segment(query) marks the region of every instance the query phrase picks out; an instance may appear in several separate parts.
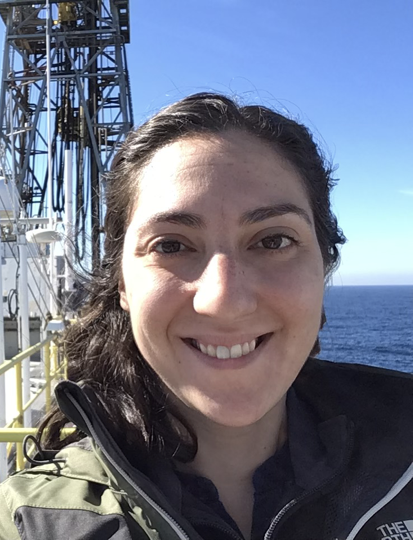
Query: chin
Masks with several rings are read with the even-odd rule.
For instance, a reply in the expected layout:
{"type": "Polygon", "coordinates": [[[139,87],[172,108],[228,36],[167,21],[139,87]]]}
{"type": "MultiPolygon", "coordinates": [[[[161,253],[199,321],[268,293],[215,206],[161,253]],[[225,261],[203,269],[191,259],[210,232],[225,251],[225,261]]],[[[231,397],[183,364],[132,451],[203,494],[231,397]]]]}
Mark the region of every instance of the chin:
{"type": "Polygon", "coordinates": [[[282,399],[277,403],[261,403],[257,400],[252,398],[244,400],[237,399],[227,400],[229,399],[221,400],[203,397],[200,399],[185,400],[187,405],[193,412],[218,425],[235,428],[248,427],[258,422],[270,412],[279,406],[283,408],[284,400],[282,399]]]}

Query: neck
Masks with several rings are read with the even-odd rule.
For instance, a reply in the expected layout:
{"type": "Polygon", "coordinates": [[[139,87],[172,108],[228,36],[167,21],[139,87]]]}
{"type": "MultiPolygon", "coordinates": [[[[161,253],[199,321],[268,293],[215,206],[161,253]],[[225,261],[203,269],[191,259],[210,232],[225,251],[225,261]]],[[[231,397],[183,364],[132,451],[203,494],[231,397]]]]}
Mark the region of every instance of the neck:
{"type": "Polygon", "coordinates": [[[217,424],[210,420],[195,413],[190,413],[187,417],[195,431],[198,442],[198,449],[195,459],[190,463],[185,465],[185,469],[212,480],[219,489],[219,485],[252,484],[253,475],[258,466],[275,453],[275,451],[283,445],[286,439],[286,418],[285,399],[253,425],[239,427],[230,427],[217,424]]]}

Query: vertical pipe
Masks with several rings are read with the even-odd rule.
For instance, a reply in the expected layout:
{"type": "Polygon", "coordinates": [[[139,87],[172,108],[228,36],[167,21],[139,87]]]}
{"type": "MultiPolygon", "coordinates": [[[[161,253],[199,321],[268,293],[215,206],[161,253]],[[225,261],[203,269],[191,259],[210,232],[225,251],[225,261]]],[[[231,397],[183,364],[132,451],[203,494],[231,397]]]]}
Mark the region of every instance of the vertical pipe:
{"type": "Polygon", "coordinates": [[[13,216],[13,233],[17,235],[17,231],[18,225],[16,203],[19,199],[15,194],[17,190],[16,173],[15,145],[14,126],[14,113],[13,96],[11,88],[10,90],[10,131],[11,153],[11,169],[12,177],[11,188],[9,191],[13,216]]]}
{"type": "Polygon", "coordinates": [[[24,469],[24,461],[23,450],[23,446],[21,442],[17,442],[19,443],[16,443],[16,471],[19,471],[24,469]]]}
{"type": "Polygon", "coordinates": [[[50,293],[50,312],[53,318],[57,316],[58,312],[58,308],[56,299],[57,293],[57,275],[55,253],[55,243],[53,242],[49,244],[49,273],[50,283],[49,287],[51,288],[50,293]]]}
{"type": "Polygon", "coordinates": [[[58,356],[57,352],[58,348],[55,342],[51,341],[50,345],[51,355],[51,361],[53,364],[53,368],[55,376],[57,375],[59,366],[58,363],[58,356]]]}
{"type": "MultiPolygon", "coordinates": [[[[16,401],[18,416],[14,427],[23,427],[22,421],[23,417],[23,407],[22,384],[22,366],[20,362],[15,366],[16,384],[16,401]]],[[[22,449],[22,443],[16,443],[16,470],[22,470],[24,466],[23,456],[22,449]]]]}
{"type": "Polygon", "coordinates": [[[73,248],[74,244],[73,231],[73,185],[72,162],[72,149],[66,149],[65,152],[64,175],[65,197],[65,232],[66,236],[65,247],[65,290],[69,293],[73,291],[73,285],[74,281],[73,274],[73,248]]]}
{"type": "MultiPolygon", "coordinates": [[[[7,79],[10,72],[10,54],[9,56],[10,47],[8,38],[10,29],[12,25],[13,15],[13,10],[9,8],[7,16],[6,30],[4,40],[3,56],[2,71],[1,79],[2,83],[0,91],[0,120],[3,131],[7,124],[7,120],[4,121],[3,118],[6,118],[7,113],[5,114],[7,98],[7,79]]],[[[4,134],[2,134],[2,138],[4,138],[4,134]]]]}
{"type": "MultiPolygon", "coordinates": [[[[100,264],[100,248],[101,236],[100,232],[101,224],[101,203],[100,182],[98,162],[99,157],[95,153],[92,141],[96,141],[98,150],[100,149],[99,133],[96,127],[93,127],[93,132],[90,133],[91,141],[89,145],[89,165],[91,198],[91,229],[92,251],[92,270],[96,270],[100,264]]],[[[98,65],[96,57],[90,64],[89,71],[90,76],[88,80],[88,93],[89,113],[92,120],[92,125],[96,126],[98,120],[96,119],[97,109],[97,77],[95,75],[98,71],[98,65]]],[[[91,29],[96,30],[97,26],[97,22],[96,11],[102,9],[97,0],[90,1],[91,12],[89,15],[89,24],[91,29]]],[[[97,49],[96,40],[89,48],[89,56],[88,61],[95,56],[97,49]]]]}
{"type": "MultiPolygon", "coordinates": [[[[9,89],[9,120],[10,124],[9,129],[10,133],[11,155],[11,188],[9,192],[12,205],[13,219],[13,233],[17,235],[18,233],[17,216],[17,210],[15,207],[15,191],[17,186],[16,177],[15,139],[14,134],[14,106],[13,93],[11,87],[9,89]]],[[[2,381],[2,385],[0,382],[0,395],[4,395],[4,403],[5,401],[5,381],[6,373],[1,377],[2,381]]],[[[9,11],[7,35],[12,22],[12,10],[9,11]]],[[[3,320],[3,324],[1,324],[1,331],[4,339],[4,322],[3,309],[1,306],[1,317],[3,320]]],[[[19,364],[20,372],[20,395],[21,393],[21,367],[19,364]]],[[[22,403],[20,402],[21,407],[18,412],[20,416],[22,413],[22,403]]],[[[0,465],[0,475],[3,475],[3,467],[0,465]]],[[[0,422],[0,425],[5,426],[7,421],[5,418],[5,422],[0,422]]],[[[19,375],[16,366],[16,380],[19,375]]],[[[7,462],[7,447],[5,447],[6,453],[6,464],[7,462]]],[[[3,342],[3,356],[4,354],[4,340],[3,342]]],[[[7,464],[4,473],[7,473],[7,464]]],[[[8,55],[8,51],[3,53],[8,55]]],[[[16,393],[16,402],[18,397],[16,393]]],[[[16,389],[18,385],[16,381],[16,389]]],[[[21,415],[19,418],[21,423],[21,415]]],[[[1,291],[2,289],[2,281],[1,284],[1,291]]],[[[3,67],[6,66],[4,62],[3,67]]],[[[6,44],[7,42],[7,36],[6,37],[6,44]]],[[[6,445],[2,445],[3,448],[6,445]]]]}
{"type": "MultiPolygon", "coordinates": [[[[46,0],[45,9],[46,7],[46,90],[47,128],[47,151],[48,177],[47,182],[49,225],[50,230],[54,229],[53,199],[53,186],[52,163],[52,140],[51,117],[51,18],[50,1],[46,0]]],[[[55,251],[53,243],[51,242],[49,256],[49,273],[51,290],[50,299],[50,312],[53,317],[57,315],[57,307],[55,299],[56,293],[57,295],[55,261],[55,251]]]]}
{"type": "MultiPolygon", "coordinates": [[[[30,347],[29,305],[28,302],[28,274],[27,251],[27,243],[25,235],[23,233],[19,238],[19,261],[20,265],[19,280],[19,317],[21,341],[21,347],[23,351],[30,347]]],[[[22,361],[23,367],[23,401],[25,405],[30,399],[30,356],[22,361]]],[[[24,426],[31,427],[31,409],[29,408],[24,413],[24,426]]]]}
{"type": "Polygon", "coordinates": [[[50,13],[50,1],[46,0],[45,9],[46,7],[46,90],[47,134],[47,153],[48,175],[47,183],[48,197],[49,225],[51,229],[54,225],[53,220],[53,210],[52,167],[51,124],[51,56],[50,29],[50,22],[51,18],[50,13]]]}
{"type": "Polygon", "coordinates": [[[50,411],[51,405],[51,373],[50,350],[50,343],[47,343],[44,347],[44,354],[45,376],[46,380],[45,397],[45,408],[47,414],[50,411]]]}
{"type": "MultiPolygon", "coordinates": [[[[6,426],[6,395],[5,374],[0,376],[0,429],[6,426]]],[[[7,475],[7,447],[6,443],[0,443],[0,482],[5,480],[7,475]]],[[[4,335],[4,322],[3,307],[0,305],[0,365],[4,362],[5,358],[4,335]]],[[[0,291],[3,291],[2,280],[2,251],[3,249],[1,239],[1,230],[0,232],[0,291]]]]}

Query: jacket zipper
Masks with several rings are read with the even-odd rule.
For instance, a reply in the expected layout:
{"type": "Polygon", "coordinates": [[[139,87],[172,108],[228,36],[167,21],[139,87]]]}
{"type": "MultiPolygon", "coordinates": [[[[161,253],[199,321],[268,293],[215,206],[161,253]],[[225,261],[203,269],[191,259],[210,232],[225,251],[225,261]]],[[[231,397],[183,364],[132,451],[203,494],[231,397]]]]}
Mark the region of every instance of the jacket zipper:
{"type": "Polygon", "coordinates": [[[406,486],[409,482],[413,480],[413,462],[401,477],[385,496],[377,503],[367,512],[362,516],[353,528],[348,536],[346,540],[355,540],[356,536],[368,521],[379,511],[397,496],[406,486]]]}
{"type": "Polygon", "coordinates": [[[277,527],[286,514],[290,512],[291,509],[296,507],[297,505],[301,505],[305,502],[310,499],[325,488],[330,482],[334,482],[341,474],[341,472],[332,478],[331,478],[323,484],[316,488],[302,495],[302,496],[292,500],[283,507],[273,519],[264,537],[264,540],[273,540],[273,535],[277,527]]]}
{"type": "MultiPolygon", "coordinates": [[[[331,483],[334,483],[342,474],[348,463],[349,458],[347,458],[339,472],[317,487],[310,491],[295,499],[293,499],[282,508],[273,519],[265,535],[263,540],[271,540],[274,532],[277,526],[285,515],[294,507],[301,504],[315,495],[331,483]]],[[[236,540],[242,540],[242,538],[234,531],[230,528],[223,527],[218,524],[214,524],[213,527],[231,535],[236,540]]],[[[349,449],[352,445],[353,440],[351,436],[351,440],[349,444],[349,449]]],[[[202,521],[198,521],[197,524],[202,524],[202,521]]],[[[412,474],[413,472],[413,464],[412,466],[412,474]]],[[[354,540],[349,538],[346,540],[354,540]]]]}
{"type": "Polygon", "coordinates": [[[332,477],[327,480],[317,487],[302,495],[302,496],[292,500],[283,507],[273,519],[267,531],[264,536],[264,540],[273,540],[273,535],[277,527],[285,516],[287,514],[294,508],[312,498],[327,487],[327,486],[336,482],[341,477],[349,463],[351,450],[354,442],[354,429],[351,429],[348,444],[347,443],[346,457],[339,471],[332,477]]]}
{"type": "Polygon", "coordinates": [[[285,514],[300,501],[299,497],[298,499],[294,499],[284,506],[273,519],[266,533],[265,532],[264,540],[271,540],[273,534],[277,526],[285,514]]]}
{"type": "Polygon", "coordinates": [[[101,450],[111,465],[148,504],[162,516],[178,536],[182,540],[191,540],[188,535],[175,519],[171,516],[138,486],[129,476],[129,475],[118,466],[107,452],[95,432],[88,418],[84,413],[82,409],[78,404],[75,399],[71,396],[69,392],[64,392],[78,411],[85,423],[94,439],[98,444],[101,450]]]}

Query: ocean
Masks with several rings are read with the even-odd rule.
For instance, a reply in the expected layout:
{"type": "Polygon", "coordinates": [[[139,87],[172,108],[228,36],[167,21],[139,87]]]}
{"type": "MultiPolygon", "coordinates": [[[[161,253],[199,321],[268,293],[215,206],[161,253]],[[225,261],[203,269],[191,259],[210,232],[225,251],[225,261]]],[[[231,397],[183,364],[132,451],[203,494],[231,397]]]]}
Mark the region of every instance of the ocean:
{"type": "Polygon", "coordinates": [[[325,307],[327,322],[320,334],[321,348],[320,358],[340,362],[368,364],[405,372],[413,373],[413,286],[335,286],[328,289],[325,294],[325,307]]]}

